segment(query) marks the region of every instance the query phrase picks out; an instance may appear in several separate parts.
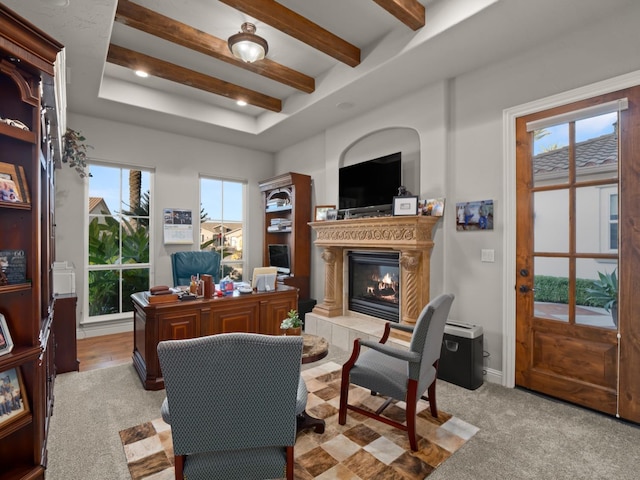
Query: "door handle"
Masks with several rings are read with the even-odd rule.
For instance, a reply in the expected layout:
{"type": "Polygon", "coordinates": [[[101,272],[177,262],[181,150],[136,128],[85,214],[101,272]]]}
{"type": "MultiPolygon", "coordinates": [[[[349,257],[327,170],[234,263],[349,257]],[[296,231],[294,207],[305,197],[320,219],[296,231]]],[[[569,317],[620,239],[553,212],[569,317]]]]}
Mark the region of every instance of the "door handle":
{"type": "Polygon", "coordinates": [[[522,293],[534,292],[536,290],[532,288],[531,288],[527,285],[520,285],[519,287],[519,291],[522,293]]]}

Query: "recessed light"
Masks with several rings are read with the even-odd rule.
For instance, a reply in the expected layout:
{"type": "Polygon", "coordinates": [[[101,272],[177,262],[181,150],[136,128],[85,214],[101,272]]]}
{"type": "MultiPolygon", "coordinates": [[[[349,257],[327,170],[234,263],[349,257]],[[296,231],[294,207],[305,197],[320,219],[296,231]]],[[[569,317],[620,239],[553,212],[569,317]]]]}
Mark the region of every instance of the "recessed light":
{"type": "Polygon", "coordinates": [[[142,78],[146,78],[150,75],[146,72],[141,70],[136,70],[135,73],[138,76],[142,78]]]}
{"type": "Polygon", "coordinates": [[[239,100],[235,103],[239,106],[246,106],[247,104],[247,102],[243,100],[239,100]]]}

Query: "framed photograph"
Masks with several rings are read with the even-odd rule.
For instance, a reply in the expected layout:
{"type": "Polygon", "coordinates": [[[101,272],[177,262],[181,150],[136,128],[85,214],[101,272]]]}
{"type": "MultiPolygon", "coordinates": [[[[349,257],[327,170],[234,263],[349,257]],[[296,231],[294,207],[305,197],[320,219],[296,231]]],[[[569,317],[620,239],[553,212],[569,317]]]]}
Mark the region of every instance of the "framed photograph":
{"type": "Polygon", "coordinates": [[[493,230],[494,220],[494,215],[493,200],[484,200],[480,201],[473,201],[456,203],[456,231],[462,231],[489,230],[493,230]]]}
{"type": "Polygon", "coordinates": [[[0,201],[4,202],[30,204],[30,197],[28,187],[24,170],[22,166],[0,162],[0,201]]]}
{"type": "Polygon", "coordinates": [[[396,196],[393,199],[392,210],[393,216],[404,216],[417,215],[418,211],[418,196],[396,196]]]}
{"type": "Polygon", "coordinates": [[[332,209],[327,210],[326,215],[326,219],[327,221],[332,220],[337,220],[338,214],[338,210],[334,208],[332,209]]]}
{"type": "Polygon", "coordinates": [[[18,366],[2,372],[0,372],[0,396],[4,401],[0,402],[0,426],[13,422],[29,414],[29,405],[22,377],[18,366]]]}
{"type": "Polygon", "coordinates": [[[419,211],[421,215],[430,216],[436,216],[440,217],[444,215],[445,198],[436,198],[432,199],[428,199],[420,202],[419,211]]]}
{"type": "Polygon", "coordinates": [[[0,250],[0,286],[26,283],[26,254],[24,250],[0,250]]]}
{"type": "MultiPolygon", "coordinates": [[[[335,205],[320,205],[315,207],[314,221],[324,221],[328,220],[327,215],[328,211],[337,209],[335,205]]],[[[337,210],[336,212],[336,218],[337,216],[337,210]]]]}
{"type": "Polygon", "coordinates": [[[5,317],[0,313],[0,355],[7,354],[11,352],[13,348],[13,344],[8,327],[5,317]]]}

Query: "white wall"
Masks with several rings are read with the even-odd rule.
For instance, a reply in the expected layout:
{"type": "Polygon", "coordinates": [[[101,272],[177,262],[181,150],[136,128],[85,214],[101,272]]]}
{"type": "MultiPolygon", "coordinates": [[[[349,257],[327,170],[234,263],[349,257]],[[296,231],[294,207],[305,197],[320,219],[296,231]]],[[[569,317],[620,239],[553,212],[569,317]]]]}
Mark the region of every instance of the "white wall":
{"type": "MultiPolygon", "coordinates": [[[[322,166],[326,169],[314,186],[315,202],[322,204],[338,203],[338,163],[349,146],[371,133],[389,128],[404,127],[415,129],[420,139],[420,196],[446,196],[445,215],[436,232],[431,266],[431,296],[446,290],[456,294],[450,318],[483,326],[485,347],[489,355],[485,363],[488,370],[498,377],[502,370],[503,316],[503,295],[514,295],[514,286],[505,284],[503,273],[504,231],[515,228],[513,219],[504,219],[504,195],[512,179],[503,179],[503,110],[525,103],[640,69],[640,38],[637,33],[637,20],[640,16],[640,2],[635,2],[626,12],[573,31],[563,37],[552,39],[518,55],[436,85],[429,86],[380,108],[331,128],[313,139],[314,146],[324,137],[324,159],[320,155],[320,148],[312,154],[320,164],[304,165],[313,176],[322,166]],[[455,227],[455,202],[494,199],[495,225],[493,231],[456,232],[455,227]],[[495,249],[495,263],[481,263],[480,258],[481,249],[495,249]]],[[[310,142],[306,141],[277,154],[276,169],[279,173],[295,167],[296,159],[310,142]]],[[[324,267],[315,251],[312,263],[312,296],[322,299],[324,267]]],[[[416,66],[416,75],[420,75],[420,68],[437,68],[437,64],[416,66]]]]}
{"type": "MultiPolygon", "coordinates": [[[[87,139],[86,143],[94,147],[87,152],[95,161],[154,169],[152,213],[154,222],[153,233],[155,239],[151,253],[155,269],[151,273],[151,283],[157,285],[172,284],[170,254],[178,250],[198,250],[199,234],[198,227],[194,224],[194,245],[164,245],[162,239],[162,209],[167,208],[191,209],[196,219],[200,212],[199,189],[199,174],[247,181],[247,203],[246,207],[247,225],[246,238],[262,239],[264,219],[261,194],[258,187],[260,181],[271,177],[274,173],[274,160],[272,154],[227,145],[74,114],[69,114],[68,127],[81,131],[87,139]]],[[[86,213],[85,200],[85,184],[73,170],[64,165],[56,174],[56,260],[73,262],[76,268],[76,289],[78,296],[78,320],[83,323],[86,304],[83,275],[83,268],[86,262],[84,219],[86,213]]],[[[253,242],[244,242],[248,271],[262,263],[262,240],[253,242]]],[[[87,326],[80,334],[91,335],[87,326]]],[[[104,327],[99,333],[106,333],[104,327]]]]}

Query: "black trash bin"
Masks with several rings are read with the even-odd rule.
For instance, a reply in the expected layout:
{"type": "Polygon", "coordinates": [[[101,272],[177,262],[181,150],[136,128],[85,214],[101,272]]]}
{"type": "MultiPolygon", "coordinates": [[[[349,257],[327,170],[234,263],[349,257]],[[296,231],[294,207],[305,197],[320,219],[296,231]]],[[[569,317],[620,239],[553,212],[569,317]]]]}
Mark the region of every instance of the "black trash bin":
{"type": "Polygon", "coordinates": [[[483,382],[483,331],[481,326],[456,322],[447,322],[445,329],[438,368],[438,378],[451,383],[473,390],[481,386],[483,382]]]}

